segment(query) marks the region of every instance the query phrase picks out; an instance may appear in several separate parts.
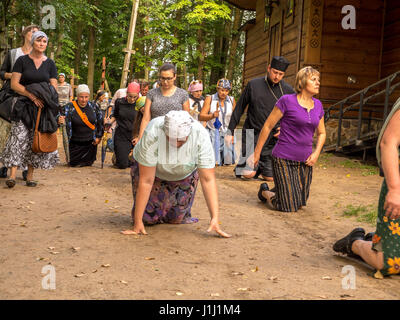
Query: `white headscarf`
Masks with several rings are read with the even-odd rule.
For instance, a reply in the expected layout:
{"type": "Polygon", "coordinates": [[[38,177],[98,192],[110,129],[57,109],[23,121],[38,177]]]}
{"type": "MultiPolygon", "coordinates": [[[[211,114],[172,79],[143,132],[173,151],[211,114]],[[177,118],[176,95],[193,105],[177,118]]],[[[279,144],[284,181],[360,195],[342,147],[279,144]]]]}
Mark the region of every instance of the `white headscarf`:
{"type": "Polygon", "coordinates": [[[194,121],[193,119],[187,111],[169,111],[164,118],[164,131],[167,136],[173,139],[177,139],[179,141],[185,141],[189,135],[191,131],[192,125],[194,121]]]}
{"type": "Polygon", "coordinates": [[[82,85],[78,85],[78,87],[76,89],[76,96],[79,96],[79,94],[84,93],[88,93],[90,96],[90,91],[89,87],[85,84],[80,84],[82,85]]]}

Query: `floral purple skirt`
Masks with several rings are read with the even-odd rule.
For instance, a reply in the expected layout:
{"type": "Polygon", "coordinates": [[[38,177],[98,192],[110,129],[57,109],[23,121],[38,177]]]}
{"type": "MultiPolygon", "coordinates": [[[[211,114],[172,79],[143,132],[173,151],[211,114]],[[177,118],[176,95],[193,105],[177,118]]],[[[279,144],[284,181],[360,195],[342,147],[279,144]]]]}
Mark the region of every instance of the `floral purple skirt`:
{"type": "MultiPolygon", "coordinates": [[[[198,170],[196,170],[189,176],[183,180],[175,181],[165,181],[156,177],[151,192],[150,197],[143,215],[143,222],[148,225],[163,223],[178,224],[185,224],[198,222],[198,218],[191,218],[191,208],[194,200],[199,178],[198,170]]],[[[133,199],[135,201],[139,180],[139,165],[135,160],[131,168],[132,186],[133,199]]],[[[131,213],[133,221],[134,217],[135,204],[134,204],[131,213]]]]}

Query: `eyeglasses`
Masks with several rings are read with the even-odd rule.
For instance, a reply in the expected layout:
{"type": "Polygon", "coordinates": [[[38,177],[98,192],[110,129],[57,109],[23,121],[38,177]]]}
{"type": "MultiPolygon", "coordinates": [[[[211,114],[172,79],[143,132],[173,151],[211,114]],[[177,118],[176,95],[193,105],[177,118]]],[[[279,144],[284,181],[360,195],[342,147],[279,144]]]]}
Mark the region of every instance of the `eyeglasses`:
{"type": "Polygon", "coordinates": [[[170,81],[174,79],[174,77],[160,77],[160,80],[163,81],[170,81]]]}

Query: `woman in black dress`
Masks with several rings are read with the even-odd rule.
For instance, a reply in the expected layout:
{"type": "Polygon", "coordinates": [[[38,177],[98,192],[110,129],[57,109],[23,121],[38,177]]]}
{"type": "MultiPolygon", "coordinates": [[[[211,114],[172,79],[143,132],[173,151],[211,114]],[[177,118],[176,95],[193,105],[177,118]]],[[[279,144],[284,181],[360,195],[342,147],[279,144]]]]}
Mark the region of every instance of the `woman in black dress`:
{"type": "Polygon", "coordinates": [[[59,124],[65,123],[69,142],[70,161],[69,165],[73,167],[78,166],[83,167],[92,165],[96,159],[97,153],[97,147],[101,140],[104,132],[103,119],[101,111],[96,104],[90,101],[89,100],[90,91],[87,85],[81,84],[76,88],[77,101],[70,102],[65,107],[65,116],[59,116],[59,124]]]}
{"type": "MultiPolygon", "coordinates": [[[[33,34],[31,39],[32,49],[31,53],[18,58],[14,65],[11,80],[11,89],[18,94],[18,99],[14,107],[11,118],[12,122],[11,134],[7,142],[4,152],[0,155],[0,160],[7,168],[11,168],[10,176],[6,183],[9,188],[15,187],[15,183],[17,168],[28,168],[26,185],[32,187],[36,186],[37,182],[33,180],[33,175],[34,169],[51,169],[59,162],[58,151],[47,153],[34,153],[32,150],[33,136],[34,132],[33,130],[38,108],[42,108],[42,116],[47,115],[53,118],[45,124],[48,128],[47,132],[55,132],[57,129],[57,123],[55,119],[58,111],[58,99],[56,91],[57,85],[57,69],[54,61],[46,57],[44,53],[47,47],[48,37],[44,32],[38,31],[33,34]],[[35,91],[39,86],[41,89],[35,91]]],[[[44,125],[41,117],[40,127],[44,125]]]]}
{"type": "Polygon", "coordinates": [[[132,141],[133,139],[133,132],[134,122],[137,115],[137,111],[135,108],[137,99],[139,98],[140,86],[138,83],[133,82],[128,85],[127,92],[127,96],[116,100],[113,114],[111,118],[111,124],[117,122],[114,138],[114,151],[116,159],[115,165],[120,169],[127,169],[130,165],[129,154],[133,147],[132,141]]]}
{"type": "MultiPolygon", "coordinates": [[[[3,85],[1,89],[2,93],[10,90],[11,86],[10,84],[12,75],[12,71],[16,61],[19,57],[30,53],[32,50],[31,40],[32,34],[39,30],[39,27],[35,25],[31,25],[24,28],[22,32],[23,45],[19,48],[11,49],[7,54],[0,69],[0,77],[3,81],[3,85]]],[[[2,131],[0,127],[0,154],[1,153],[9,135],[9,132],[2,131]]],[[[6,178],[8,169],[5,166],[0,169],[0,178],[6,178]]],[[[4,120],[0,118],[0,126],[4,126],[10,127],[9,123],[4,120]]],[[[24,170],[23,173],[24,181],[26,178],[27,170],[24,170]]]]}

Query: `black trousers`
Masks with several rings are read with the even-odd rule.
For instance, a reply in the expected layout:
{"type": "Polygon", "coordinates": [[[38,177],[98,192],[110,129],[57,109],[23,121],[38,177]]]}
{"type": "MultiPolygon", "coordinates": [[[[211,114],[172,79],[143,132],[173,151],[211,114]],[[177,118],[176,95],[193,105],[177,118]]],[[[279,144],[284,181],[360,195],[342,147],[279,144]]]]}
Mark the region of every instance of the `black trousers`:
{"type": "Polygon", "coordinates": [[[273,169],[272,158],[271,154],[274,147],[277,141],[277,139],[273,137],[269,138],[265,144],[262,149],[258,166],[254,169],[249,167],[246,162],[248,157],[252,154],[257,143],[260,132],[255,132],[251,130],[246,131],[246,128],[243,128],[242,133],[242,139],[241,156],[235,169],[235,175],[241,177],[243,170],[250,171],[255,170],[257,172],[256,177],[260,174],[267,177],[273,177],[273,169]]]}
{"type": "Polygon", "coordinates": [[[125,169],[129,167],[130,166],[130,162],[128,156],[133,147],[131,140],[128,138],[131,136],[131,132],[127,132],[117,127],[115,131],[114,138],[114,151],[116,158],[116,166],[121,169],[125,169]]]}
{"type": "Polygon", "coordinates": [[[70,166],[74,167],[75,166],[91,166],[96,159],[97,153],[97,146],[93,145],[93,140],[89,141],[75,141],[71,140],[69,144],[70,158],[70,166]]]}

